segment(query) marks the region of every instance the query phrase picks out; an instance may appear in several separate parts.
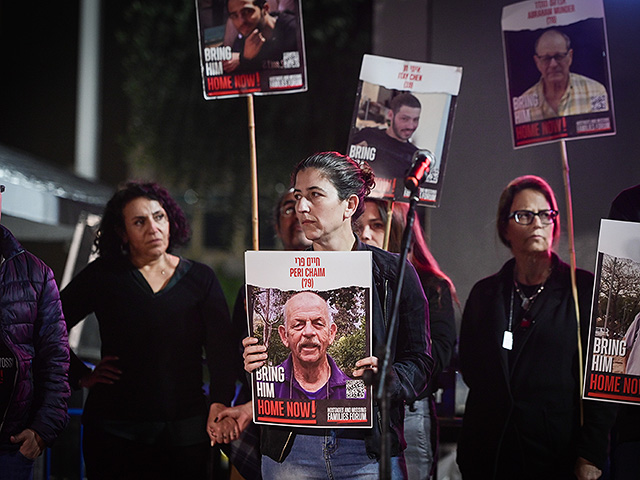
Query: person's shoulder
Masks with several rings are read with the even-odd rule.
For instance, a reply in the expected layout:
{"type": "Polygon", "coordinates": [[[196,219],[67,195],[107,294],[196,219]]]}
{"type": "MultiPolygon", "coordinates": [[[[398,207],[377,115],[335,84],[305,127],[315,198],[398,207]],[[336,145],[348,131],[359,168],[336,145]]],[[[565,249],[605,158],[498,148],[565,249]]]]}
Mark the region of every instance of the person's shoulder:
{"type": "Polygon", "coordinates": [[[590,90],[600,91],[606,94],[606,90],[603,84],[593,79],[580,74],[574,73],[570,73],[570,76],[572,85],[579,86],[586,88],[590,90]]]}
{"type": "Polygon", "coordinates": [[[27,279],[34,282],[42,282],[53,278],[53,271],[43,260],[24,248],[15,258],[15,262],[24,262],[25,267],[24,276],[29,278],[27,279]]]}
{"type": "Polygon", "coordinates": [[[611,203],[609,215],[609,219],[627,221],[640,222],[640,185],[636,185],[620,191],[611,203]]]}
{"type": "Polygon", "coordinates": [[[382,267],[387,267],[389,266],[394,267],[400,254],[393,253],[372,245],[366,244],[360,241],[360,250],[367,250],[372,252],[373,261],[377,264],[382,267]]]}
{"type": "Polygon", "coordinates": [[[576,268],[576,278],[577,284],[579,288],[584,289],[591,290],[595,279],[595,277],[593,273],[587,270],[576,268]]]}
{"type": "Polygon", "coordinates": [[[370,138],[381,138],[381,134],[385,134],[385,129],[381,128],[373,127],[364,127],[358,131],[354,134],[354,138],[359,138],[363,139],[370,138]]]}
{"type": "Polygon", "coordinates": [[[293,12],[286,10],[275,12],[271,15],[276,18],[276,23],[279,27],[292,28],[297,28],[297,16],[293,12]]]}
{"type": "Polygon", "coordinates": [[[503,265],[500,270],[477,281],[472,288],[471,292],[478,291],[493,291],[500,283],[505,281],[505,279],[512,278],[515,260],[512,258],[503,265]]]}
{"type": "Polygon", "coordinates": [[[437,294],[439,295],[444,292],[451,292],[450,284],[447,280],[432,273],[416,269],[417,272],[424,289],[427,296],[430,294],[437,294]]]}
{"type": "MultiPolygon", "coordinates": [[[[565,283],[568,277],[570,280],[571,270],[571,266],[559,258],[559,256],[554,253],[555,260],[554,261],[554,270],[556,270],[561,278],[563,283],[565,283]]],[[[591,288],[591,286],[594,280],[594,274],[591,272],[580,268],[576,268],[576,280],[579,287],[591,288]]]]}
{"type": "Polygon", "coordinates": [[[631,198],[639,202],[640,204],[640,184],[639,184],[622,190],[616,197],[616,199],[620,197],[621,198],[631,198]]]}
{"type": "Polygon", "coordinates": [[[542,88],[542,83],[540,78],[539,80],[521,94],[520,97],[535,95],[539,94],[540,89],[542,88]]]}
{"type": "Polygon", "coordinates": [[[182,257],[180,257],[180,268],[182,268],[196,275],[209,276],[216,277],[215,273],[212,267],[204,263],[190,259],[182,257]]]}
{"type": "Polygon", "coordinates": [[[332,383],[344,385],[347,381],[351,379],[342,369],[331,355],[327,354],[327,358],[330,365],[332,369],[332,383]],[[333,375],[335,375],[335,378],[333,378],[333,375]]]}
{"type": "Polygon", "coordinates": [[[415,145],[409,141],[405,141],[407,142],[400,142],[404,144],[404,148],[412,153],[418,150],[419,148],[415,145]]]}
{"type": "Polygon", "coordinates": [[[13,235],[11,231],[3,225],[0,225],[0,245],[2,254],[5,259],[9,258],[24,249],[17,239],[13,235]]]}
{"type": "Polygon", "coordinates": [[[99,256],[83,267],[82,272],[89,273],[100,274],[104,272],[121,270],[125,268],[133,268],[127,257],[122,256],[120,257],[111,257],[99,256]]]}

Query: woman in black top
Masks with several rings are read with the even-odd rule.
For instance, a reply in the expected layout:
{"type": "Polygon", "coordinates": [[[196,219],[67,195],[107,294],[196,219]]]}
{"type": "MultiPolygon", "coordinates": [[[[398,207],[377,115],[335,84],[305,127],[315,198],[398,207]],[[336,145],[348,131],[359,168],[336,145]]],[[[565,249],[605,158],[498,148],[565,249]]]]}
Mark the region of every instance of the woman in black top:
{"type": "MultiPolygon", "coordinates": [[[[552,250],[553,243],[559,236],[560,227],[557,204],[551,187],[542,178],[530,175],[514,179],[504,190],[498,203],[497,228],[500,239],[510,250],[513,256],[499,272],[475,284],[466,303],[461,328],[459,352],[463,378],[469,388],[457,458],[464,479],[599,479],[607,457],[608,431],[616,410],[601,402],[580,399],[578,332],[570,269],[552,250]]],[[[575,271],[580,311],[582,344],[586,347],[593,280],[593,274],[579,269],[575,271]]]]}
{"type": "MultiPolygon", "coordinates": [[[[213,271],[205,265],[182,258],[171,253],[175,247],[185,244],[189,237],[189,230],[184,214],[165,189],[155,184],[130,183],[114,195],[107,205],[95,242],[98,258],[81,271],[60,294],[69,330],[91,312],[95,314],[99,323],[102,359],[93,371],[72,354],[71,382],[89,389],[83,416],[84,432],[83,445],[88,478],[205,478],[209,448],[206,424],[208,414],[216,415],[224,405],[229,405],[234,391],[233,369],[228,366],[234,357],[228,308],[219,283],[213,271]],[[211,385],[208,400],[203,390],[202,352],[204,347],[211,385]]],[[[233,421],[220,422],[220,434],[233,435],[233,421]]]]}

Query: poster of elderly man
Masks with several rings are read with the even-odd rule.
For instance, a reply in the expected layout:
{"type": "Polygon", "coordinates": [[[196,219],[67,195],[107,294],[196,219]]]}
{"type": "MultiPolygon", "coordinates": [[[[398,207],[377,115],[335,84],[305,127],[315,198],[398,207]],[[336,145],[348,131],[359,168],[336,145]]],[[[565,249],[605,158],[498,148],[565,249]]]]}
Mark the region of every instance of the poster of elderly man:
{"type": "Polygon", "coordinates": [[[503,9],[502,23],[505,60],[505,68],[512,125],[513,142],[515,148],[554,141],[615,134],[615,124],[603,0],[529,0],[508,6],[503,9]]]}
{"type": "Polygon", "coordinates": [[[371,425],[372,389],[360,377],[353,376],[357,361],[371,355],[370,313],[371,277],[370,257],[367,252],[247,252],[245,259],[248,321],[251,334],[267,347],[268,362],[252,374],[254,420],[258,423],[315,427],[366,427],[371,425]]]}

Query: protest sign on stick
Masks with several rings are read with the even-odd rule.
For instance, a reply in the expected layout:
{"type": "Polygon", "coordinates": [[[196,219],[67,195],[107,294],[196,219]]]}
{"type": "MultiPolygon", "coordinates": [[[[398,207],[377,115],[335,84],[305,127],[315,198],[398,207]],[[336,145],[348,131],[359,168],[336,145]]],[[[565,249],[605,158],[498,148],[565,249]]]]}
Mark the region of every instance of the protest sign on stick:
{"type": "Polygon", "coordinates": [[[405,187],[404,178],[411,166],[414,153],[422,149],[430,151],[434,158],[419,194],[421,205],[438,206],[444,178],[445,168],[457,97],[462,75],[462,68],[396,59],[365,54],[363,58],[347,151],[348,155],[356,161],[369,163],[376,176],[376,186],[372,196],[391,200],[409,202],[409,192],[405,187]]]}

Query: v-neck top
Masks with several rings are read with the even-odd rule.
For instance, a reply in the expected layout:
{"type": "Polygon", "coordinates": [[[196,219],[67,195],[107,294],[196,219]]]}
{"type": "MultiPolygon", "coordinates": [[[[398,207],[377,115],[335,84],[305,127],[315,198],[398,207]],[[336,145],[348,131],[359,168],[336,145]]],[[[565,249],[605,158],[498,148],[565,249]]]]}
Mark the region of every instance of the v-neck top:
{"type": "Polygon", "coordinates": [[[191,267],[192,263],[190,260],[179,258],[179,262],[173,274],[169,279],[168,283],[164,287],[155,293],[152,288],[140,270],[134,267],[132,271],[134,278],[142,289],[146,290],[153,296],[161,295],[170,290],[173,286],[177,284],[182,277],[188,272],[191,267]]]}
{"type": "MultiPolygon", "coordinates": [[[[90,313],[95,313],[99,324],[102,356],[113,355],[119,358],[117,364],[122,372],[119,380],[112,385],[98,384],[91,388],[85,406],[83,421],[97,423],[106,420],[120,422],[178,421],[207,414],[209,405],[203,390],[203,347],[206,352],[206,360],[212,385],[209,402],[220,402],[228,405],[234,394],[236,363],[240,361],[233,342],[228,307],[219,282],[212,269],[203,264],[182,258],[167,285],[155,294],[140,271],[125,257],[117,259],[97,259],[80,272],[60,294],[68,327],[72,327],[90,313]]],[[[73,354],[70,379],[72,386],[87,371],[73,354]]]]}

